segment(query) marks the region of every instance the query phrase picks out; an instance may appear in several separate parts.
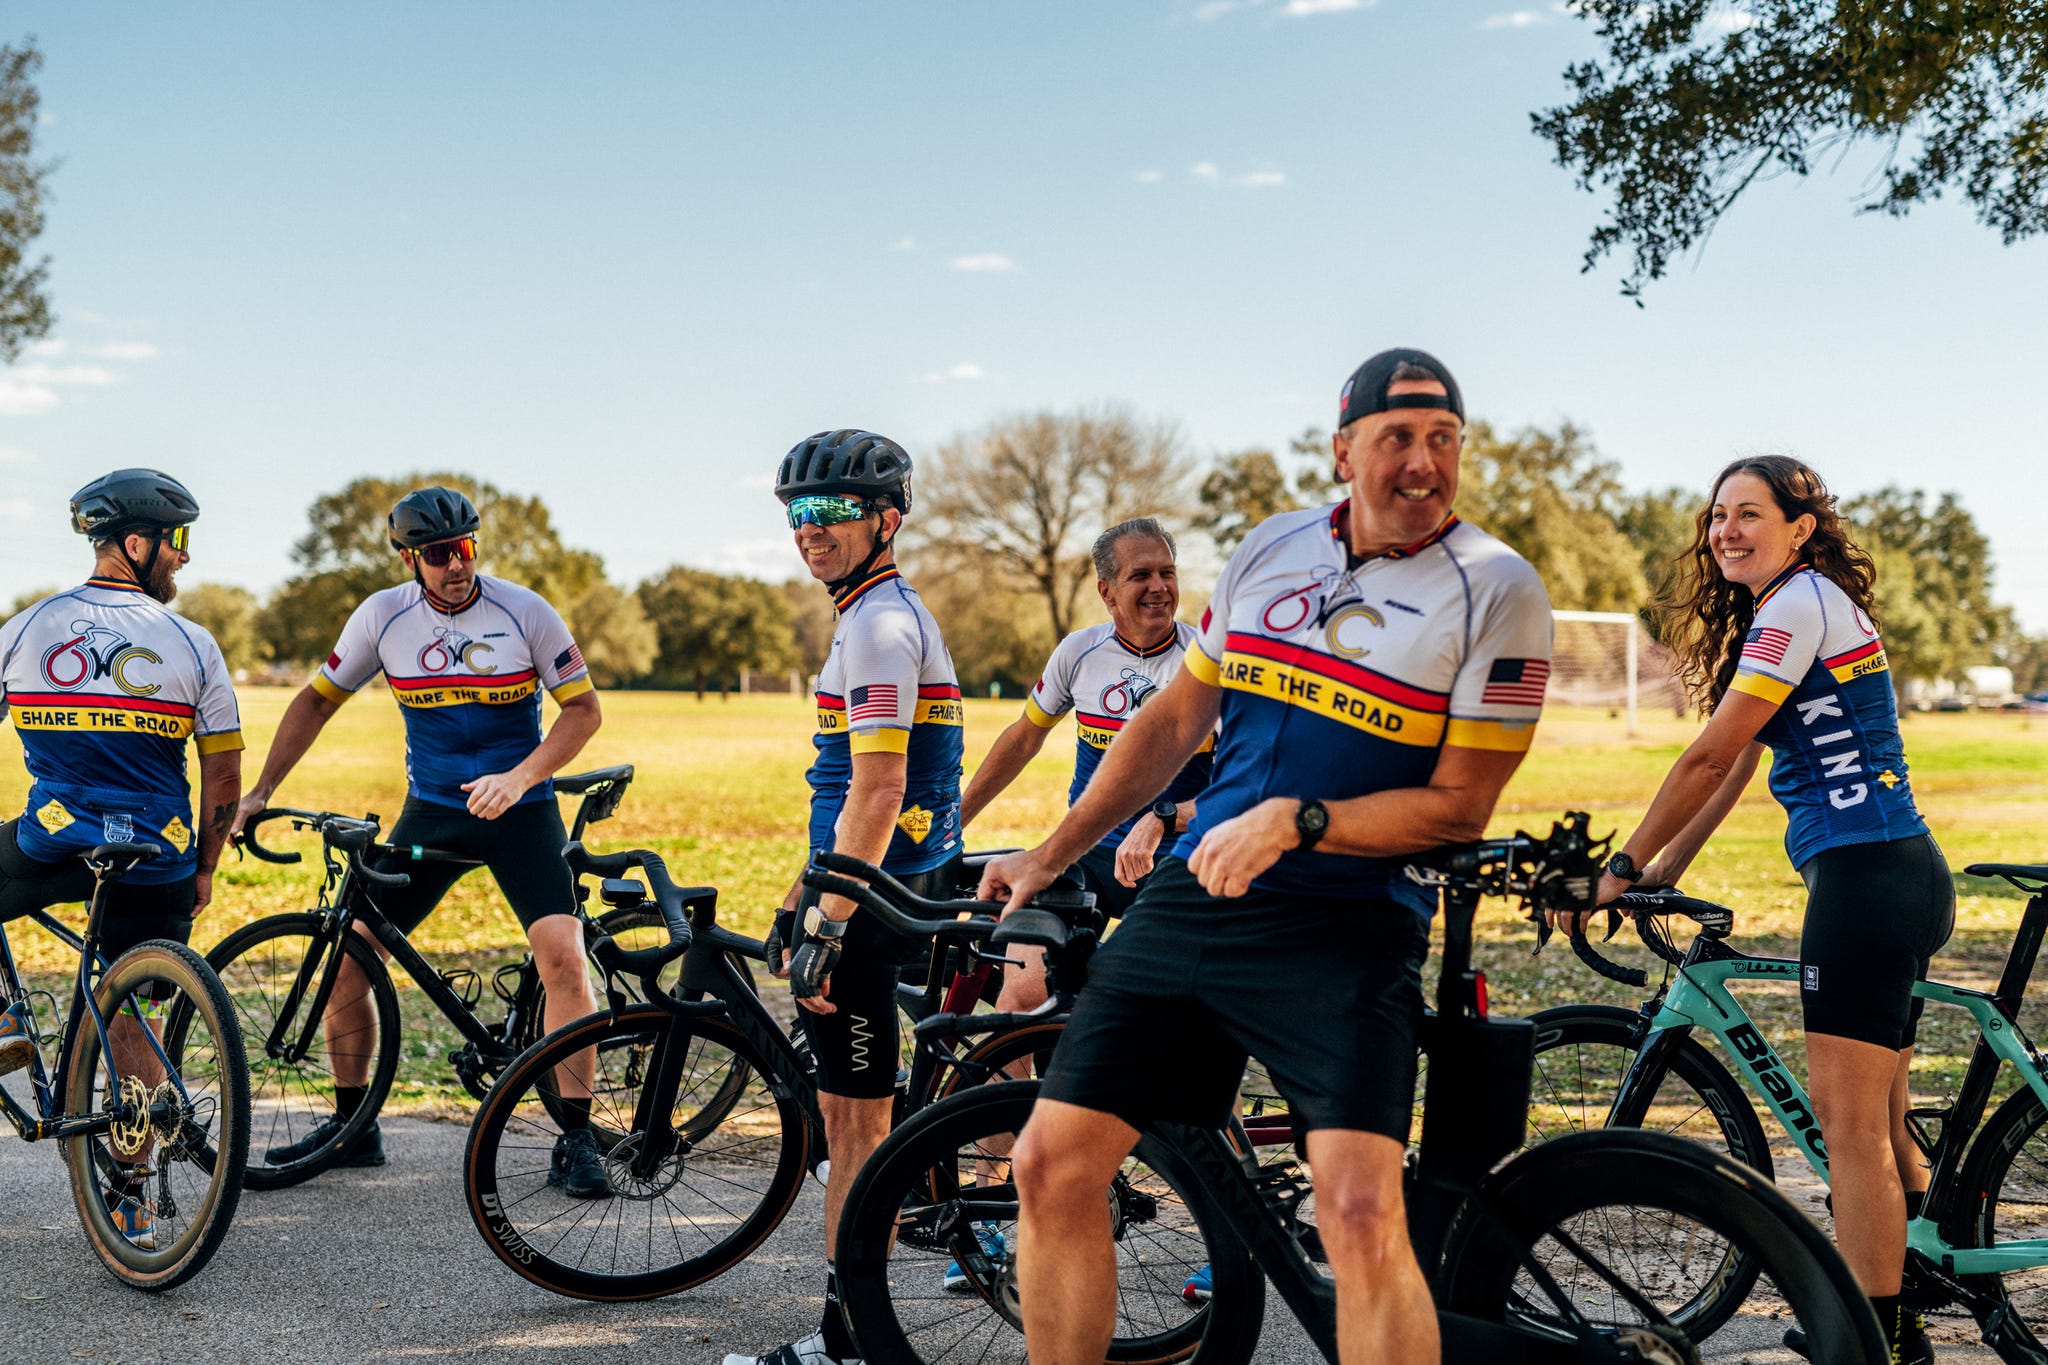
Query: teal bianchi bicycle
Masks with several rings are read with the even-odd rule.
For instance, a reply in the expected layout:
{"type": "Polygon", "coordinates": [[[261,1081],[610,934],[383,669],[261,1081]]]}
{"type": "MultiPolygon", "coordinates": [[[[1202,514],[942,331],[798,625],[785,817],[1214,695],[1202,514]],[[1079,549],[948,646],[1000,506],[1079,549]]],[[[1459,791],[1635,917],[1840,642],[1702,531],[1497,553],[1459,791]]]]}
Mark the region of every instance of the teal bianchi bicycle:
{"type": "MultiPolygon", "coordinates": [[[[1828,1178],[1827,1149],[1806,1090],[1735,997],[1746,984],[1797,982],[1801,965],[1794,959],[1750,956],[1730,946],[1734,911],[1672,891],[1625,893],[1610,910],[1609,938],[1625,916],[1646,945],[1668,965],[1653,994],[1635,1011],[1595,1004],[1564,1005],[1534,1015],[1537,1054],[1530,1110],[1531,1142],[1569,1130],[1614,1126],[1660,1129],[1702,1141],[1774,1179],[1773,1158],[1752,1096],[1770,1111],[1823,1182],[1828,1178]],[[1684,952],[1673,945],[1667,926],[1683,917],[1699,930],[1684,952]],[[1702,1032],[1720,1043],[1720,1057],[1696,1036],[1702,1032]]],[[[1989,992],[1932,981],[1915,984],[1917,997],[1968,1013],[1978,1036],[1960,1088],[1938,1106],[1911,1110],[1908,1125],[1933,1174],[1923,1204],[1909,1224],[1905,1298],[1919,1311],[1962,1309],[1975,1317],[1985,1341],[2006,1362],[2048,1365],[2048,1354],[2028,1324],[2048,1312],[2048,1062],[2021,1028],[2020,1005],[2048,924],[2048,865],[1976,864],[1966,874],[2006,880],[2029,897],[1997,987],[1989,992]],[[2007,1067],[2018,1083],[1985,1118],[2007,1067]]],[[[1756,1282],[1758,1269],[1738,1246],[1719,1250],[1726,1263],[1673,1318],[1704,1334],[1732,1314],[1756,1282]]],[[[1578,934],[1573,950],[1600,974],[1634,987],[1648,986],[1649,973],[1611,963],[1578,934]]]]}

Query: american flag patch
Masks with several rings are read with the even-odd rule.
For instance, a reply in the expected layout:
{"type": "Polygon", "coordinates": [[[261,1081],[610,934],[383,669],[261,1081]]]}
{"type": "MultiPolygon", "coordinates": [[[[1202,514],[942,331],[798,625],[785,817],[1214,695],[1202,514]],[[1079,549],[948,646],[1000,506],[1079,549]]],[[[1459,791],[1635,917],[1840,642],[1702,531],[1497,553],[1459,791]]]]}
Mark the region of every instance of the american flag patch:
{"type": "Polygon", "coordinates": [[[1741,656],[1746,659],[1754,659],[1772,665],[1782,665],[1786,652],[1793,638],[1789,632],[1774,628],[1759,627],[1751,630],[1745,638],[1741,656]]]}
{"type": "Polygon", "coordinates": [[[874,684],[856,687],[849,693],[847,714],[849,723],[865,720],[896,719],[898,704],[898,690],[895,684],[874,684]]]}
{"type": "Polygon", "coordinates": [[[1502,658],[1493,662],[1481,698],[1482,704],[1495,704],[1541,706],[1551,666],[1547,660],[1502,658]]]}
{"type": "Polygon", "coordinates": [[[585,664],[578,647],[573,643],[554,658],[554,668],[558,674],[568,674],[585,669],[585,664]]]}

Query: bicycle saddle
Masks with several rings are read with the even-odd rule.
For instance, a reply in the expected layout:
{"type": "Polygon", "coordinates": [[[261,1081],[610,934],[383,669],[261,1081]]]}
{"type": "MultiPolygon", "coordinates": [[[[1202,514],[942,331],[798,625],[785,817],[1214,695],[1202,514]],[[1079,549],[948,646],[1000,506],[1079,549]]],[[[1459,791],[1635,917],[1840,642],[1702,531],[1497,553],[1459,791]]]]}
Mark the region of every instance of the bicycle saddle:
{"type": "Polygon", "coordinates": [[[634,777],[635,769],[632,764],[622,764],[571,775],[558,775],[552,779],[554,787],[560,792],[573,795],[583,794],[594,787],[607,782],[628,781],[634,777]]]}
{"type": "Polygon", "coordinates": [[[1000,949],[1013,944],[1041,947],[1050,950],[1065,946],[1073,930],[1067,921],[1053,911],[1032,906],[1021,906],[1007,913],[991,934],[988,942],[992,948],[1000,949]]]}
{"type": "Polygon", "coordinates": [[[2048,864],[2031,865],[1995,863],[1969,864],[1964,870],[1966,875],[1983,878],[2003,878],[2016,884],[2022,881],[2038,883],[2048,883],[2048,864]]]}
{"type": "Polygon", "coordinates": [[[144,842],[116,842],[97,845],[84,856],[88,864],[110,864],[118,862],[131,866],[155,859],[161,855],[162,849],[156,844],[144,842]]]}

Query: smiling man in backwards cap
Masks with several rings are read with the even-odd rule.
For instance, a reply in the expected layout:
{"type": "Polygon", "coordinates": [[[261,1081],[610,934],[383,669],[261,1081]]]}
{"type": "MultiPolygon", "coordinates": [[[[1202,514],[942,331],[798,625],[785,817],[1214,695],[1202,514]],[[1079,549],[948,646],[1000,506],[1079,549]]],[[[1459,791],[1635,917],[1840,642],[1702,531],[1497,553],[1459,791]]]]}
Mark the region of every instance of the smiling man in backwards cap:
{"type": "Polygon", "coordinates": [[[1342,1360],[1433,1363],[1439,1356],[1434,1308],[1408,1240],[1401,1181],[1423,1004],[1420,974],[1435,897],[1402,875],[1410,854],[1479,837],[1532,738],[1549,666],[1552,613],[1536,571],[1505,545],[1454,516],[1465,408],[1449,369],[1424,351],[1390,350],[1367,360],[1343,387],[1332,452],[1349,495],[1338,504],[1277,515],[1254,529],[1227,565],[1180,674],[1123,727],[1082,796],[1046,843],[990,865],[980,895],[1024,902],[1165,784],[1221,722],[1214,773],[1194,819],[1099,953],[1017,1149],[1020,1296],[1034,1365],[1100,1362],[1113,1330],[1116,1263],[1104,1190],[1150,1119],[1219,1124],[1229,1116],[1247,1053],[1258,1055],[1303,1128],[1318,1199],[1318,1227],[1337,1285],[1342,1360]]]}

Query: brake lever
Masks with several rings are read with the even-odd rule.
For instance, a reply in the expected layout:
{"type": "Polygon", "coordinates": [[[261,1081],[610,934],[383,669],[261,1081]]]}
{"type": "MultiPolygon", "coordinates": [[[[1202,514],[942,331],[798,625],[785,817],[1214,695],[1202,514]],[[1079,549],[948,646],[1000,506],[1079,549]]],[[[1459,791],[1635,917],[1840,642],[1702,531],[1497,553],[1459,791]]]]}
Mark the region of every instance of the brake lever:
{"type": "Polygon", "coordinates": [[[1611,906],[1607,908],[1608,920],[1608,929],[1602,940],[1603,943],[1612,941],[1622,924],[1624,917],[1623,911],[1618,906],[1611,906]]]}

